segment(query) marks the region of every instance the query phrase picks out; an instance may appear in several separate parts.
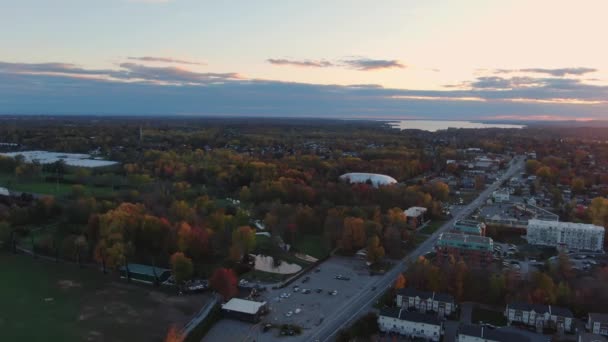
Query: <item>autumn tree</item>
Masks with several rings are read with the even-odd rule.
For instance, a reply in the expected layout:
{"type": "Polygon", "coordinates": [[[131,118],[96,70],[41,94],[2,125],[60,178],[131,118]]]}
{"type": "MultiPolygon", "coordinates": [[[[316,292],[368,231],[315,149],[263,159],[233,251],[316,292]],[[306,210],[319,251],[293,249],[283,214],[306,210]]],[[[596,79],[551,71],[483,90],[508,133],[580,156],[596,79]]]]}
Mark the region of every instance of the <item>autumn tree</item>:
{"type": "Polygon", "coordinates": [[[398,290],[399,289],[405,288],[407,285],[407,280],[403,273],[399,273],[398,277],[396,279],[394,284],[394,288],[398,290]]]}
{"type": "Polygon", "coordinates": [[[223,297],[224,301],[226,301],[236,296],[238,292],[237,285],[238,280],[236,275],[232,269],[222,268],[217,268],[214,272],[209,280],[211,287],[223,297]]]}
{"type": "Polygon", "coordinates": [[[242,226],[234,230],[232,234],[232,245],[237,247],[239,250],[241,255],[245,255],[251,252],[255,246],[256,237],[255,230],[248,226],[242,226]]]}
{"type": "Polygon", "coordinates": [[[175,325],[171,325],[165,337],[164,342],[182,342],[184,341],[184,337],[181,332],[177,329],[175,325]]]}
{"type": "Polygon", "coordinates": [[[608,199],[599,197],[593,199],[589,207],[588,212],[593,224],[600,225],[598,226],[608,227],[608,199]]]}
{"type": "Polygon", "coordinates": [[[186,256],[181,252],[176,252],[171,256],[170,260],[172,268],[172,273],[174,277],[175,281],[178,285],[182,285],[183,283],[191,278],[193,273],[193,267],[192,260],[186,256]]]}
{"type": "Polygon", "coordinates": [[[368,241],[367,250],[367,257],[369,262],[374,263],[378,262],[379,261],[384,257],[385,253],[384,247],[380,244],[380,240],[377,235],[373,235],[368,241]]]}
{"type": "Polygon", "coordinates": [[[95,254],[96,260],[109,267],[117,267],[127,262],[127,256],[132,252],[133,246],[130,239],[131,232],[140,228],[142,220],[145,210],[142,204],[122,203],[119,207],[104,214],[99,216],[99,240],[96,247],[95,254]]]}

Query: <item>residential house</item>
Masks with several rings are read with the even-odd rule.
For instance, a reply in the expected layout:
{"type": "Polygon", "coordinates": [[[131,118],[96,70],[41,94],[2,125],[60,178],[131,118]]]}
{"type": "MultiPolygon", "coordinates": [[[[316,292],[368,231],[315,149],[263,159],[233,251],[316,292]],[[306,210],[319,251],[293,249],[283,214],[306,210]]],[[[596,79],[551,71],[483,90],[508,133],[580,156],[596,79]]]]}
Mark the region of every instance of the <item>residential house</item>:
{"type": "Polygon", "coordinates": [[[433,292],[421,291],[411,288],[404,288],[397,291],[396,302],[397,307],[407,309],[409,310],[414,309],[423,313],[434,312],[440,317],[450,316],[456,309],[456,305],[452,296],[447,294],[433,292]]]}
{"type": "Polygon", "coordinates": [[[553,329],[559,332],[572,332],[572,325],[573,315],[571,311],[567,309],[559,307],[547,305],[520,303],[512,303],[507,305],[505,312],[505,316],[507,319],[509,324],[521,324],[533,327],[536,327],[537,331],[541,332],[545,329],[553,329]]]}
{"type": "Polygon", "coordinates": [[[430,341],[439,341],[442,334],[442,322],[436,316],[415,312],[408,312],[406,309],[400,308],[381,309],[378,319],[379,330],[385,333],[393,333],[412,338],[419,338],[430,341]]]}
{"type": "Polygon", "coordinates": [[[602,313],[588,313],[588,320],[586,326],[591,333],[601,335],[608,336],[608,314],[602,313]]]}

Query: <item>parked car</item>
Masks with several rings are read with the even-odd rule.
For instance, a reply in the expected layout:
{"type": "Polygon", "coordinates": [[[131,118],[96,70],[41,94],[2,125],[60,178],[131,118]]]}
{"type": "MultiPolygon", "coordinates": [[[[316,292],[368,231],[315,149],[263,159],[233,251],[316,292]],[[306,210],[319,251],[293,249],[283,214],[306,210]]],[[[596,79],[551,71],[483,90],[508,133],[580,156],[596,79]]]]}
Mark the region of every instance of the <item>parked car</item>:
{"type": "Polygon", "coordinates": [[[304,278],[302,282],[303,283],[307,283],[310,279],[310,277],[308,276],[304,278]]]}

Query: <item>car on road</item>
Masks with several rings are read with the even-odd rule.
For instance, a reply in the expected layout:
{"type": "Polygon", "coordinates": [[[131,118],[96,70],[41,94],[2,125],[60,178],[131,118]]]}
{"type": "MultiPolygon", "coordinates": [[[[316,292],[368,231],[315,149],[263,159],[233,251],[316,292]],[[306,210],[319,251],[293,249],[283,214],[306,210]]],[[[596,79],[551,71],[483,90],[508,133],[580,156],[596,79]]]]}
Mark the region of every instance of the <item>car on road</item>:
{"type": "Polygon", "coordinates": [[[319,273],[321,270],[322,269],[318,268],[314,270],[315,273],[319,273]]]}
{"type": "Polygon", "coordinates": [[[329,294],[334,296],[338,294],[338,291],[336,290],[332,290],[334,291],[329,291],[329,294]]]}
{"type": "Polygon", "coordinates": [[[306,282],[310,281],[310,277],[308,276],[306,277],[302,280],[302,283],[308,283],[306,282]]]}
{"type": "Polygon", "coordinates": [[[290,317],[294,314],[293,313],[292,311],[288,311],[285,315],[286,317],[290,317]]]}
{"type": "Polygon", "coordinates": [[[263,328],[263,332],[267,332],[268,331],[273,327],[271,323],[268,323],[264,325],[263,328]]]}
{"type": "Polygon", "coordinates": [[[301,289],[297,286],[294,286],[293,289],[294,292],[297,292],[301,289]]]}
{"type": "Polygon", "coordinates": [[[314,291],[317,293],[321,293],[323,290],[320,288],[318,288],[314,291]]]}
{"type": "Polygon", "coordinates": [[[301,293],[304,294],[310,294],[311,291],[308,289],[302,289],[301,293]]]}
{"type": "Polygon", "coordinates": [[[346,277],[342,275],[336,275],[335,279],[347,281],[351,280],[350,279],[349,277],[346,277]]]}
{"type": "Polygon", "coordinates": [[[298,314],[303,310],[301,308],[297,308],[294,310],[294,314],[298,314]]]}

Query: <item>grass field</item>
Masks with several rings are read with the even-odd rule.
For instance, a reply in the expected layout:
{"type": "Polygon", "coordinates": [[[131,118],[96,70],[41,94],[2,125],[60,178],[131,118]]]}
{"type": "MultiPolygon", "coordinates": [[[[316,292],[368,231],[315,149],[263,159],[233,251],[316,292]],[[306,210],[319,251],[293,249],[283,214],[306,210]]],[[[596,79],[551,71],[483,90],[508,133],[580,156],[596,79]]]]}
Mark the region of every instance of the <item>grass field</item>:
{"type": "MultiPolygon", "coordinates": [[[[25,192],[58,196],[64,196],[71,193],[72,189],[72,185],[59,183],[47,182],[43,179],[31,180],[19,180],[13,174],[0,173],[0,187],[5,187],[12,191],[25,192]]],[[[87,193],[93,195],[106,196],[112,194],[112,188],[90,187],[85,187],[87,193]]]]}
{"type": "Polygon", "coordinates": [[[330,253],[326,248],[321,236],[307,235],[297,236],[297,242],[295,247],[303,253],[307,254],[316,258],[320,259],[328,255],[330,253]]]}
{"type": "Polygon", "coordinates": [[[477,307],[474,307],[472,313],[471,321],[475,324],[480,322],[480,321],[498,326],[504,326],[508,323],[502,312],[494,311],[481,308],[477,307]]]}
{"type": "Polygon", "coordinates": [[[172,296],[156,291],[151,287],[127,284],[95,270],[87,269],[78,269],[75,265],[57,264],[19,255],[0,254],[0,269],[2,273],[0,284],[0,329],[3,341],[21,341],[72,342],[89,341],[93,342],[110,341],[161,341],[169,326],[174,323],[181,327],[204,304],[207,296],[172,296]]]}

